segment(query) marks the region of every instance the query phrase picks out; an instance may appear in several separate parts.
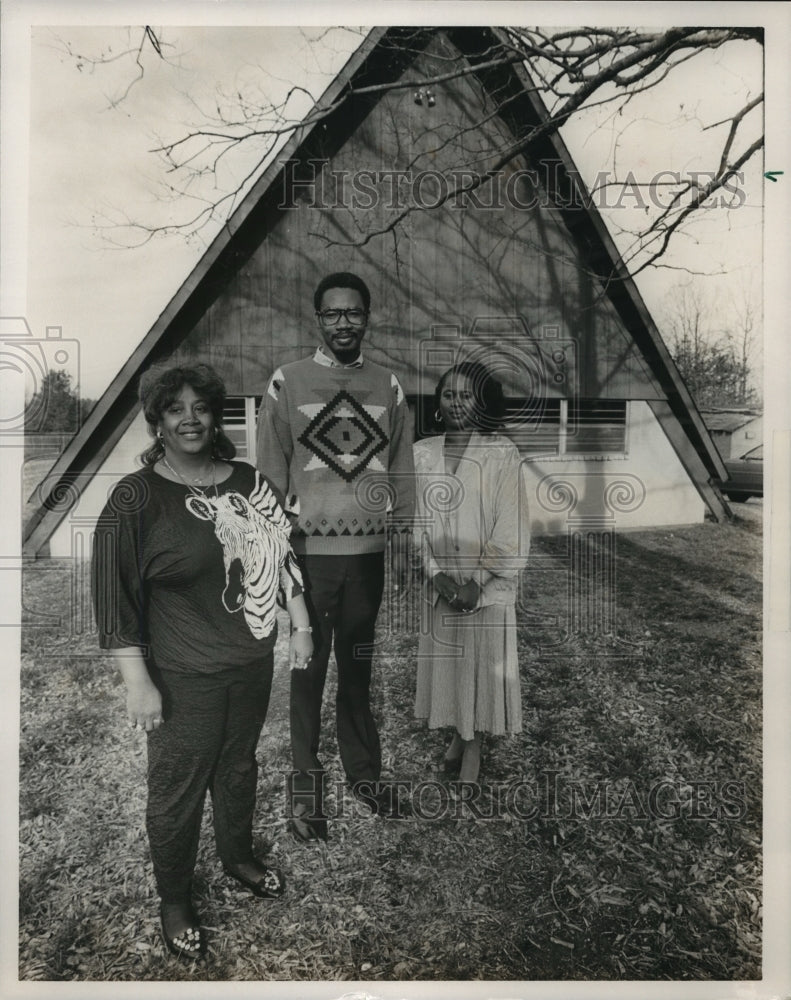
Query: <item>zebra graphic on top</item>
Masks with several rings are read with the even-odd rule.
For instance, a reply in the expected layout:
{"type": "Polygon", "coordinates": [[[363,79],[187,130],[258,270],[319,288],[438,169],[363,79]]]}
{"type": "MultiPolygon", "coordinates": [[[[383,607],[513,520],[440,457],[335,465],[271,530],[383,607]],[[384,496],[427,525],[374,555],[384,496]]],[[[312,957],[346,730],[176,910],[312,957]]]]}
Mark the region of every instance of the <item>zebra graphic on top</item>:
{"type": "Polygon", "coordinates": [[[223,548],[226,582],[221,601],[228,612],[235,613],[241,610],[252,635],[257,639],[267,638],[274,630],[279,591],[283,604],[292,598],[295,585],[301,588],[301,575],[289,544],[291,527],[273,492],[257,471],[256,485],[248,500],[238,492],[230,491],[215,497],[188,495],[185,501],[188,512],[201,519],[213,522],[216,536],[223,548]]]}

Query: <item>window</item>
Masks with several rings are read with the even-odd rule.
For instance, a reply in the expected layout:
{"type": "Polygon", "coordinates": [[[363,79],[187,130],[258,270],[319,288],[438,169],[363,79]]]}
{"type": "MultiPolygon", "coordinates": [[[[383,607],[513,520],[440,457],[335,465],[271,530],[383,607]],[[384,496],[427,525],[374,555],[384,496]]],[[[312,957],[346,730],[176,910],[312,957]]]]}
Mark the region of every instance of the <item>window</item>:
{"type": "MultiPolygon", "coordinates": [[[[592,456],[625,454],[627,449],[627,401],[591,399],[569,400],[556,398],[539,401],[509,397],[506,402],[504,430],[525,456],[592,456]]],[[[262,396],[248,397],[227,397],[224,413],[224,430],[237,448],[237,457],[254,461],[256,453],[256,423],[262,396]]],[[[406,396],[414,421],[415,441],[440,432],[433,420],[433,396],[416,394],[406,396]]]]}
{"type": "Polygon", "coordinates": [[[256,425],[258,410],[262,399],[261,395],[253,397],[238,396],[226,398],[223,416],[223,426],[226,434],[236,447],[238,458],[255,461],[256,451],[256,425]]]}
{"type": "Polygon", "coordinates": [[[626,400],[582,400],[548,399],[538,405],[528,400],[508,399],[506,431],[525,456],[585,456],[611,454],[622,454],[626,452],[626,400]]]}
{"type": "Polygon", "coordinates": [[[556,399],[534,400],[509,398],[506,405],[505,430],[523,454],[550,455],[561,454],[562,431],[564,424],[565,400],[556,399]]]}
{"type": "MultiPolygon", "coordinates": [[[[627,404],[626,400],[600,400],[594,399],[572,400],[554,398],[539,401],[511,397],[507,399],[504,430],[525,456],[583,456],[626,453],[627,404]]],[[[438,432],[432,416],[432,398],[428,396],[409,396],[410,407],[415,415],[416,439],[438,432]]]]}
{"type": "Polygon", "coordinates": [[[626,402],[614,400],[577,400],[567,404],[567,422],[565,455],[623,453],[626,449],[626,402]]]}

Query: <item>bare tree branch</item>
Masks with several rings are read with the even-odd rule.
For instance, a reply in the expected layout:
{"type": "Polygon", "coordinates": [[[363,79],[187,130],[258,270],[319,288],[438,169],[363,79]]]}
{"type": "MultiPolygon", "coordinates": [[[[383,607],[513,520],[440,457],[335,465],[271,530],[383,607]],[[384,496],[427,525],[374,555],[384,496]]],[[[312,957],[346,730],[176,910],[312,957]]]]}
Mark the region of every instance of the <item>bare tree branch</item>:
{"type": "MultiPolygon", "coordinates": [[[[162,159],[169,199],[195,191],[199,211],[186,213],[183,219],[155,225],[128,220],[112,223],[113,231],[126,228],[145,239],[177,232],[191,238],[206,224],[227,221],[244,190],[270,160],[281,143],[301,129],[310,130],[355,101],[403,91],[424,92],[455,81],[466,81],[480,90],[482,106],[472,119],[451,128],[444,122],[431,124],[416,136],[407,162],[411,170],[439,155],[451,156],[456,148],[464,151],[444,192],[432,210],[450,202],[457,205],[490,182],[501,171],[530,161],[531,151],[579,113],[611,105],[613,122],[636,96],[661,85],[677,69],[701,54],[737,42],[762,43],[761,30],[741,27],[713,28],[686,26],[660,31],[584,27],[551,32],[540,28],[505,28],[474,57],[461,56],[450,47],[432,50],[433,73],[411,72],[394,82],[347,87],[330,102],[321,104],[299,80],[280,82],[281,96],[275,99],[262,69],[260,92],[218,96],[215,112],[194,106],[202,121],[176,137],[160,139],[151,151],[162,159]],[[526,72],[548,111],[544,121],[518,135],[496,129],[515,97],[511,94],[484,94],[482,82],[487,73],[526,72]],[[232,155],[249,147],[255,151],[255,162],[240,169],[232,155]],[[470,151],[464,141],[468,136],[485,136],[488,142],[470,151]],[[219,183],[218,172],[222,164],[224,174],[235,175],[228,190],[219,183]],[[312,104],[304,114],[299,102],[312,104]]],[[[637,274],[660,261],[673,237],[763,148],[763,137],[754,138],[755,112],[764,101],[761,94],[724,119],[699,126],[704,132],[728,125],[706,184],[690,178],[668,186],[674,194],[664,209],[646,217],[645,225],[630,234],[634,238],[620,260],[637,274]]],[[[347,238],[315,232],[323,240],[337,245],[363,247],[378,237],[393,237],[412,214],[426,209],[410,203],[363,228],[356,220],[347,238]]],[[[137,48],[98,57],[93,64],[130,57],[139,71],[117,104],[142,77],[144,47],[163,59],[162,35],[145,26],[137,48]]],[[[406,29],[391,42],[396,49],[423,57],[426,29],[406,29]]],[[[593,185],[593,193],[618,185],[625,195],[642,187],[630,172],[625,180],[612,179],[593,185]]],[[[309,42],[313,52],[333,43],[330,29],[309,42]]],[[[63,51],[87,64],[87,57],[74,53],[65,42],[63,51]]]]}
{"type": "Polygon", "coordinates": [[[163,45],[156,30],[147,24],[141,30],[139,43],[115,53],[109,47],[107,52],[92,56],[82,53],[76,52],[70,44],[59,36],[55,36],[55,48],[74,61],[79,71],[87,67],[91,73],[96,67],[110,64],[131,58],[136,69],[135,74],[121,93],[115,97],[108,96],[108,109],[116,108],[127,98],[133,87],[145,77],[145,69],[143,61],[144,51],[147,44],[160,59],[165,61],[167,57],[163,51],[163,45]]]}

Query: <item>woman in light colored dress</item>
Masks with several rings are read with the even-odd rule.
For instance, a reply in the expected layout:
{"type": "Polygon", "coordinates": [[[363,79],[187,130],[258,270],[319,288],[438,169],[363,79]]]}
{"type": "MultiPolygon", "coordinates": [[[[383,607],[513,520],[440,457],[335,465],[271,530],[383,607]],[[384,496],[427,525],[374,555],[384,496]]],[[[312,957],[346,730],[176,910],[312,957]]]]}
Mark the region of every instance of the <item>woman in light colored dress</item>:
{"type": "Polygon", "coordinates": [[[476,362],[463,362],[443,374],[435,392],[435,418],[445,433],[416,442],[417,505],[415,531],[424,581],[418,658],[415,715],[427,719],[430,728],[453,727],[454,735],[444,757],[444,770],[466,782],[477,782],[480,767],[482,734],[520,733],[522,726],[515,606],[520,569],[525,565],[529,546],[528,506],[518,451],[510,440],[498,432],[504,411],[502,386],[483,365],[476,362]]]}

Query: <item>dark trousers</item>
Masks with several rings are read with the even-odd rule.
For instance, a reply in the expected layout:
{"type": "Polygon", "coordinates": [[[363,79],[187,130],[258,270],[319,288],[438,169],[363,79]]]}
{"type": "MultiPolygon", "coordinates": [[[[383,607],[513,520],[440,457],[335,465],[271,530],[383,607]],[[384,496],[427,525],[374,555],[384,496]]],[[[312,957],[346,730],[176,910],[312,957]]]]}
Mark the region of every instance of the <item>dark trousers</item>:
{"type": "Polygon", "coordinates": [[[314,654],[305,670],[292,670],[290,710],[293,774],[291,780],[292,808],[299,803],[306,805],[309,817],[320,818],[323,814],[322,806],[324,770],[318,756],[322,700],[329,658],[333,642],[338,675],[336,709],[337,739],[344,770],[349,781],[378,781],[381,771],[381,754],[379,738],[369,701],[374,630],[384,587],[384,552],[350,556],[300,556],[299,560],[306,586],[305,597],[313,630],[314,654]]]}
{"type": "Polygon", "coordinates": [[[257,768],[255,753],[267,711],[273,674],[273,660],[271,652],[259,665],[208,675],[186,675],[165,670],[151,673],[163,695],[163,726],[148,734],[148,798],[146,822],[156,882],[160,897],[167,902],[178,902],[189,898],[206,792],[211,792],[216,849],[224,864],[233,865],[252,860],[252,824],[256,798],[257,768]]]}

